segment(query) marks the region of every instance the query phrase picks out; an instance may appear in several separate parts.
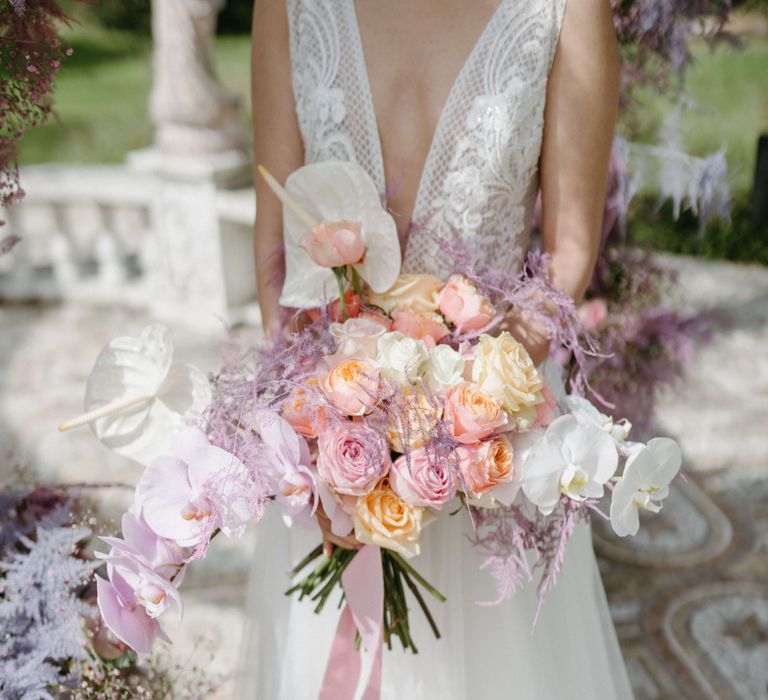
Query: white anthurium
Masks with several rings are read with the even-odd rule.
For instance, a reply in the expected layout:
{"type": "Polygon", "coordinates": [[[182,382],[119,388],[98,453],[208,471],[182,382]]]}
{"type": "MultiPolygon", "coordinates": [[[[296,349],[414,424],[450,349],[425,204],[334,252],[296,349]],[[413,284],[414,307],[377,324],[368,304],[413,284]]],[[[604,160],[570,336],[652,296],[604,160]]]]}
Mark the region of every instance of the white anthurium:
{"type": "Polygon", "coordinates": [[[332,269],[318,265],[300,245],[302,239],[311,228],[323,222],[354,222],[360,225],[360,233],[366,250],[362,261],[354,265],[355,270],[374,292],[382,293],[391,288],[399,276],[401,265],[400,245],[395,221],[382,205],[380,195],[375,184],[364,168],[354,163],[338,161],[325,161],[304,166],[290,174],[283,189],[266,170],[260,167],[260,172],[275,193],[283,202],[286,277],[280,299],[281,305],[299,308],[313,308],[324,304],[337,295],[337,282],[332,269]]]}
{"type": "Polygon", "coordinates": [[[609,434],[618,444],[625,443],[633,425],[626,418],[616,421],[611,417],[602,413],[587,399],[577,396],[565,396],[565,402],[566,406],[580,423],[597,427],[609,434]]]}
{"type": "Polygon", "coordinates": [[[169,328],[159,324],[146,326],[138,337],[118,337],[111,340],[100,352],[87,382],[84,403],[86,413],[59,426],[61,431],[89,424],[97,438],[116,453],[146,465],[167,450],[173,438],[185,425],[198,419],[212,400],[210,382],[202,371],[192,365],[172,364],[173,340],[169,328]]]}
{"type": "Polygon", "coordinates": [[[522,488],[525,495],[545,516],[552,512],[562,496],[578,501],[602,497],[605,483],[614,475],[618,465],[618,454],[615,443],[609,434],[591,425],[581,423],[572,415],[568,414],[555,419],[548,427],[543,437],[531,447],[523,465],[522,488]]]}
{"type": "Polygon", "coordinates": [[[610,510],[610,522],[616,534],[622,537],[636,534],[639,528],[639,510],[647,510],[655,513],[661,511],[662,501],[669,495],[669,485],[680,469],[682,460],[680,447],[674,440],[667,438],[654,438],[646,445],[635,451],[628,459],[622,476],[617,482],[612,494],[610,510]]]}

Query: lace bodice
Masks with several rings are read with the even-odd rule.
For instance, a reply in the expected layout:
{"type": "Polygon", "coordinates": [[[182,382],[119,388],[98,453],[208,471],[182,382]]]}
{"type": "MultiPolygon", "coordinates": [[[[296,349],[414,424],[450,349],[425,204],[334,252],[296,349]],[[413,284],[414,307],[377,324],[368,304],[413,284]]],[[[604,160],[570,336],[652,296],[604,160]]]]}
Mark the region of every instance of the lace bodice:
{"type": "MultiPolygon", "coordinates": [[[[404,251],[404,271],[444,274],[450,271],[440,269],[437,236],[456,236],[479,252],[481,261],[509,269],[519,265],[529,243],[530,222],[538,188],[538,163],[541,149],[546,88],[567,0],[501,0],[453,85],[439,119],[420,182],[414,210],[412,231],[404,251]]],[[[381,146],[353,0],[288,0],[292,74],[297,114],[307,163],[333,159],[355,161],[367,169],[383,196],[386,189],[381,146]]]]}

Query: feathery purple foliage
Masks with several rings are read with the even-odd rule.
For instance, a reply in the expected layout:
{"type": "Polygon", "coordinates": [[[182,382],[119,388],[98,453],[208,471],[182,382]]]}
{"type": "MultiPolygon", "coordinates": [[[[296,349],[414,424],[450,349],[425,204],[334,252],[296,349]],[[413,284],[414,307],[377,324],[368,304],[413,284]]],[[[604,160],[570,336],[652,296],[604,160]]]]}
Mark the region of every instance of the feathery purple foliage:
{"type": "Polygon", "coordinates": [[[531,506],[512,505],[495,508],[470,508],[475,524],[475,533],[471,541],[486,558],[480,568],[489,570],[497,585],[498,597],[493,601],[480,603],[484,605],[496,605],[508,599],[524,585],[531,581],[537,571],[541,572],[537,587],[540,609],[546,596],[554,586],[562,566],[568,541],[579,523],[588,520],[590,510],[594,503],[579,503],[564,497],[551,515],[544,516],[531,506]],[[533,557],[533,564],[529,563],[529,555],[533,557]]]}
{"type": "MultiPolygon", "coordinates": [[[[54,698],[49,689],[53,685],[70,685],[78,679],[80,661],[87,661],[86,640],[81,617],[93,615],[93,608],[77,596],[77,589],[88,582],[93,573],[94,563],[73,556],[81,542],[90,536],[89,529],[69,526],[40,525],[36,529],[34,538],[21,536],[17,544],[19,549],[0,562],[0,569],[3,573],[3,592],[0,601],[0,689],[3,698],[54,698]]],[[[65,504],[50,516],[49,523],[68,520],[69,504],[65,504]]]]}
{"type": "Polygon", "coordinates": [[[49,95],[53,87],[55,77],[64,59],[71,54],[71,50],[63,47],[58,38],[58,24],[67,22],[67,17],[57,0],[13,0],[0,8],[0,205],[6,206],[24,195],[18,180],[17,144],[27,129],[44,124],[51,110],[49,95]]]}

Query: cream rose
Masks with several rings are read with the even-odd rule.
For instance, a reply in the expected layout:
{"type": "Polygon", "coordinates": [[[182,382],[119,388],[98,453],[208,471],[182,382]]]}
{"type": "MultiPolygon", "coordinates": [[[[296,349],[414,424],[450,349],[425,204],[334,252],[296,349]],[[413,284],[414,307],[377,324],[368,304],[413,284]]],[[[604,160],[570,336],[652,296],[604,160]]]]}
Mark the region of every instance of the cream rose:
{"type": "Polygon", "coordinates": [[[387,331],[381,323],[365,318],[351,318],[343,323],[330,323],[330,331],[337,344],[336,353],[341,356],[346,357],[374,358],[377,353],[377,340],[387,331]]]}
{"type": "Polygon", "coordinates": [[[429,357],[427,349],[423,341],[411,338],[397,331],[393,331],[385,334],[378,339],[377,346],[378,351],[376,360],[382,374],[386,379],[401,384],[406,384],[418,380],[424,365],[429,357]]]}
{"type": "Polygon", "coordinates": [[[433,391],[438,392],[456,385],[464,381],[464,375],[466,360],[459,352],[447,345],[438,345],[432,349],[424,371],[426,383],[433,391]]]}
{"type": "Polygon", "coordinates": [[[417,313],[435,312],[438,307],[438,295],[444,284],[441,280],[431,275],[419,274],[401,274],[390,289],[380,294],[371,293],[368,299],[369,303],[381,308],[388,313],[400,306],[407,306],[417,313]]]}
{"type": "Polygon", "coordinates": [[[480,337],[476,346],[471,378],[484,392],[500,401],[506,411],[517,423],[520,428],[528,428],[536,418],[535,406],[543,401],[542,391],[544,384],[530,357],[524,347],[507,332],[503,332],[497,338],[484,334],[480,337]]]}
{"type": "Polygon", "coordinates": [[[392,550],[407,558],[420,554],[420,537],[422,528],[435,517],[424,509],[408,504],[391,489],[388,479],[383,479],[371,492],[357,499],[353,516],[355,535],[360,542],[392,550]]]}

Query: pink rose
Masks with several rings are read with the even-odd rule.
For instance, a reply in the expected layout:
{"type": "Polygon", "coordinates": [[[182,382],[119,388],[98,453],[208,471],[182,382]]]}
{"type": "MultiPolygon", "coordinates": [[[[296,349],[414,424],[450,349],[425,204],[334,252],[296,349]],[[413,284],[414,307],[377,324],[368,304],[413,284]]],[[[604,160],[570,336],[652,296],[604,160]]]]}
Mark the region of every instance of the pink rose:
{"type": "Polygon", "coordinates": [[[418,312],[409,307],[398,307],[393,313],[393,330],[398,331],[409,337],[423,341],[428,347],[432,347],[450,333],[448,329],[436,314],[425,312],[418,312]]]}
{"type": "Polygon", "coordinates": [[[360,222],[339,221],[335,222],[322,222],[314,227],[300,239],[300,246],[316,264],[322,267],[331,268],[357,264],[361,261],[365,253],[365,245],[362,239],[360,222]]]}
{"type": "Polygon", "coordinates": [[[337,343],[336,354],[346,357],[375,358],[377,351],[377,340],[387,331],[381,323],[365,318],[351,318],[342,324],[331,324],[330,331],[337,343]]]}
{"type": "Polygon", "coordinates": [[[336,493],[357,496],[367,494],[389,470],[391,462],[385,439],[376,431],[361,423],[345,422],[328,428],[319,436],[317,466],[320,476],[336,493]]]}
{"type": "Polygon", "coordinates": [[[457,449],[464,486],[472,495],[478,496],[512,479],[514,472],[513,450],[511,445],[505,437],[499,436],[492,440],[474,445],[462,445],[457,449]]]}
{"type": "Polygon", "coordinates": [[[380,376],[378,368],[370,360],[350,358],[339,362],[329,370],[325,376],[321,378],[320,386],[328,401],[345,416],[361,416],[371,411],[376,403],[380,385],[380,376]]]}
{"type": "Polygon", "coordinates": [[[404,455],[398,458],[394,463],[390,472],[390,486],[405,502],[415,506],[428,507],[440,507],[449,502],[455,495],[457,486],[450,464],[446,464],[443,460],[436,460],[434,455],[430,455],[424,448],[411,451],[409,455],[410,460],[404,455]]]}
{"type": "Polygon", "coordinates": [[[482,392],[476,385],[465,382],[451,388],[446,396],[444,417],[452,433],[459,442],[466,444],[474,443],[506,427],[508,418],[500,403],[482,392]]]}
{"type": "Polygon", "coordinates": [[[448,282],[439,294],[439,309],[448,321],[454,324],[460,333],[465,333],[479,330],[487,326],[494,317],[495,311],[489,301],[480,294],[473,283],[461,275],[452,275],[448,282]]]}
{"type": "Polygon", "coordinates": [[[606,303],[603,298],[597,298],[583,302],[579,308],[579,316],[585,328],[589,330],[593,330],[601,328],[606,321],[608,312],[606,303]]]}
{"type": "Polygon", "coordinates": [[[371,308],[364,308],[359,315],[360,318],[364,318],[370,321],[380,324],[386,332],[392,331],[392,320],[384,314],[371,308]]]}

